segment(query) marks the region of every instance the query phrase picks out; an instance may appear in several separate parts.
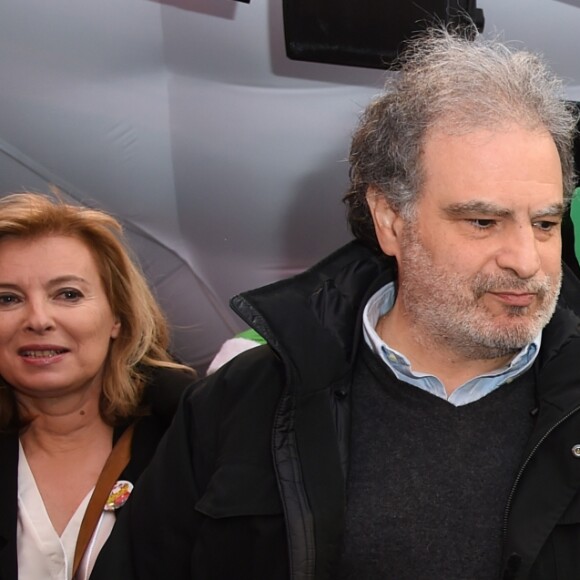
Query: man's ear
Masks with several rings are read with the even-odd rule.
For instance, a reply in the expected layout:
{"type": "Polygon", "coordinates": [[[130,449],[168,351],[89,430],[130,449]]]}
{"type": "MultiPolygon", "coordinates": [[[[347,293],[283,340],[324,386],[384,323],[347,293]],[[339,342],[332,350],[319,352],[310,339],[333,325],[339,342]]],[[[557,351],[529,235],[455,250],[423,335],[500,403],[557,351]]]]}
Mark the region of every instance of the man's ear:
{"type": "Polygon", "coordinates": [[[374,224],[376,234],[380,247],[385,254],[398,257],[399,255],[400,239],[402,228],[402,219],[398,213],[391,207],[383,193],[375,187],[371,186],[367,189],[366,199],[374,224]]]}

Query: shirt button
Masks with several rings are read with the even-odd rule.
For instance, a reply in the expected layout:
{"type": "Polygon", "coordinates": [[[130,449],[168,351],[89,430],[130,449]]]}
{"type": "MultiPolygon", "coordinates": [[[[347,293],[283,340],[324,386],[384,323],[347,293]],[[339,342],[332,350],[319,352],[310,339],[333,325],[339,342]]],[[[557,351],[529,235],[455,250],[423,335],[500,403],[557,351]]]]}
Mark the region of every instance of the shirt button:
{"type": "Polygon", "coordinates": [[[392,362],[397,362],[397,357],[393,353],[389,353],[387,358],[392,362]]]}
{"type": "Polygon", "coordinates": [[[572,447],[571,451],[575,458],[580,458],[580,444],[577,444],[572,447]]]}

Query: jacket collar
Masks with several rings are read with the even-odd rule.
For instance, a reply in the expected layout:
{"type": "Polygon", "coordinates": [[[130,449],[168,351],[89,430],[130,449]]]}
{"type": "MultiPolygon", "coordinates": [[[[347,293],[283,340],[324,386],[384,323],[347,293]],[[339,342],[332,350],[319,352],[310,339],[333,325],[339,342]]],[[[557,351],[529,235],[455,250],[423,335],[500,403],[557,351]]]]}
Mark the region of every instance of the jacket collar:
{"type": "Polygon", "coordinates": [[[368,299],[380,287],[395,278],[395,264],[393,259],[368,249],[359,242],[354,241],[344,246],[310,269],[296,276],[234,297],[230,304],[240,317],[261,334],[284,361],[289,371],[299,373],[301,386],[311,384],[322,385],[332,383],[349,371],[362,331],[362,310],[368,299]],[[321,365],[321,353],[326,363],[321,365]]]}
{"type": "Polygon", "coordinates": [[[580,320],[575,313],[564,307],[558,306],[551,321],[545,328],[543,332],[541,349],[532,371],[535,375],[535,379],[539,413],[536,427],[537,431],[542,432],[561,417],[576,407],[580,406],[580,383],[578,373],[578,361],[580,357],[580,320]]]}
{"type": "MultiPolygon", "coordinates": [[[[396,278],[396,264],[394,259],[374,252],[355,240],[344,246],[302,274],[234,297],[230,304],[237,314],[263,336],[291,371],[299,372],[302,384],[309,383],[308,378],[314,378],[317,384],[328,384],[340,379],[350,368],[362,335],[362,311],[368,300],[376,290],[396,278]],[[321,364],[321,352],[331,364],[321,364]]],[[[563,282],[558,306],[552,320],[544,330],[541,349],[534,371],[546,377],[566,344],[578,338],[580,325],[580,282],[567,266],[563,265],[563,282]]],[[[580,394],[571,388],[569,381],[559,384],[544,380],[538,382],[538,399],[565,410],[577,401],[580,394]]],[[[575,367],[568,365],[567,370],[572,373],[575,367]]]]}

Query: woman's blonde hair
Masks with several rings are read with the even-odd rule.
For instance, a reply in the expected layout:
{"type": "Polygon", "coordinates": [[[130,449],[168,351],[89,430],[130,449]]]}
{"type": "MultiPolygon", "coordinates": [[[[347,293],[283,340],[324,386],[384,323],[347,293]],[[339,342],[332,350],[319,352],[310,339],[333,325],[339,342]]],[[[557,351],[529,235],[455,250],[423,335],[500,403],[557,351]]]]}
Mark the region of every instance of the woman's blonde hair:
{"type": "MultiPolygon", "coordinates": [[[[0,243],[4,237],[27,239],[46,236],[67,236],[81,240],[91,252],[96,262],[107,298],[114,315],[121,323],[119,336],[111,342],[105,367],[101,403],[101,413],[105,421],[114,424],[134,416],[138,411],[146,378],[144,374],[146,367],[161,367],[187,370],[195,376],[193,369],[174,361],[168,352],[169,340],[168,324],[141,271],[131,258],[123,236],[122,226],[116,219],[102,211],[69,204],[60,199],[30,192],[23,192],[0,198],[0,243]]],[[[7,385],[0,389],[0,430],[15,427],[20,423],[12,390],[7,385]]]]}

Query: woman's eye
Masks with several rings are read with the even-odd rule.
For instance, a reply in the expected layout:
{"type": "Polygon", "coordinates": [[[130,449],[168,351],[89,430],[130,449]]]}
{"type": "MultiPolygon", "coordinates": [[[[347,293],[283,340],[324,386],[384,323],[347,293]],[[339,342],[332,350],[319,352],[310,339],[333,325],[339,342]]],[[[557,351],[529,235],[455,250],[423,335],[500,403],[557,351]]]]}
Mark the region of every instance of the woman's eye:
{"type": "Polygon", "coordinates": [[[66,301],[76,301],[80,299],[83,295],[79,290],[73,289],[64,289],[58,294],[58,298],[59,297],[66,301]]]}
{"type": "Polygon", "coordinates": [[[19,302],[20,301],[19,297],[13,294],[0,294],[0,306],[10,306],[15,304],[19,302]]]}

